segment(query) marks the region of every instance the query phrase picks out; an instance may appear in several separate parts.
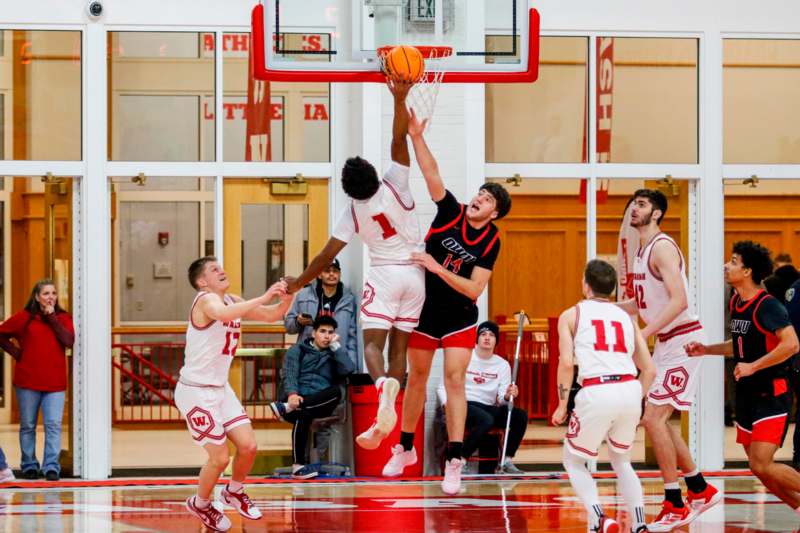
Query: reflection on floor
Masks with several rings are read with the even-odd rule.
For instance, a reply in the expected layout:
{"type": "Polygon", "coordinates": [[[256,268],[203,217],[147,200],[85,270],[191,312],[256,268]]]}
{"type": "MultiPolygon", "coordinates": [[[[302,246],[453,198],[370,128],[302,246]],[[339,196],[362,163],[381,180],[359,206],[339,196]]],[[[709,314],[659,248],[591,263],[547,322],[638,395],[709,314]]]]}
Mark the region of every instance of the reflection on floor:
{"type": "MultiPolygon", "coordinates": [[[[447,498],[440,491],[438,482],[360,483],[329,483],[313,482],[251,485],[247,491],[265,515],[260,521],[244,521],[232,510],[226,511],[234,525],[232,531],[260,531],[300,533],[353,532],[377,533],[466,532],[585,531],[584,512],[565,481],[553,480],[488,480],[465,482],[462,494],[447,498]]],[[[117,532],[147,531],[170,532],[199,531],[200,524],[184,510],[184,499],[194,493],[191,487],[153,486],[148,487],[120,488],[81,488],[0,490],[0,532],[64,531],[117,532]]],[[[703,533],[741,532],[794,532],[800,525],[800,517],[765,491],[762,485],[751,477],[714,478],[712,483],[725,492],[725,502],[709,510],[681,531],[703,533]]],[[[648,515],[656,514],[660,501],[661,481],[646,480],[645,487],[648,515]]],[[[603,503],[610,515],[620,511],[612,480],[600,484],[603,503]]]]}
{"type": "MultiPolygon", "coordinates": [[[[183,467],[198,468],[205,460],[205,453],[200,447],[193,445],[187,432],[184,428],[142,429],[133,426],[125,428],[114,428],[112,435],[112,464],[114,469],[141,468],[166,468],[183,467]],[[156,439],[159,443],[159,454],[152,454],[152,444],[156,439]]],[[[560,465],[562,452],[561,442],[565,428],[549,426],[540,421],[529,425],[525,436],[526,440],[517,455],[517,462],[524,464],[543,463],[560,465]]],[[[279,449],[290,450],[291,442],[290,425],[280,428],[255,430],[259,450],[279,449]]],[[[7,455],[9,464],[14,468],[19,468],[18,425],[0,425],[0,445],[7,455]]],[[[735,442],[735,428],[725,428],[725,460],[730,461],[746,461],[743,448],[735,442]]],[[[790,426],[783,448],[776,455],[777,460],[792,460],[792,439],[794,424],[790,426]]],[[[644,461],[644,433],[640,427],[631,455],[634,461],[644,461]]],[[[43,444],[43,432],[40,425],[37,440],[38,457],[40,457],[43,444]]],[[[62,442],[65,450],[68,442],[68,430],[62,431],[62,442]]],[[[605,447],[601,447],[600,462],[606,461],[605,447]]]]}

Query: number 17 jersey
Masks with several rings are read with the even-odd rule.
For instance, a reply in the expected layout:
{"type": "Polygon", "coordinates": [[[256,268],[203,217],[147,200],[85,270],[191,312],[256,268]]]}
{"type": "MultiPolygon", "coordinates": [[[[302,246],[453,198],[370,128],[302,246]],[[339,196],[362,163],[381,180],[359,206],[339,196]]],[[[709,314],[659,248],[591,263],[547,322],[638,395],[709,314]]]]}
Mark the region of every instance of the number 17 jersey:
{"type": "Polygon", "coordinates": [[[341,214],[332,234],[333,238],[349,243],[356,233],[368,249],[372,266],[396,265],[411,264],[411,253],[423,251],[423,241],[414,202],[408,186],[410,168],[393,162],[386,173],[376,193],[367,200],[350,200],[349,205],[341,214]]]}

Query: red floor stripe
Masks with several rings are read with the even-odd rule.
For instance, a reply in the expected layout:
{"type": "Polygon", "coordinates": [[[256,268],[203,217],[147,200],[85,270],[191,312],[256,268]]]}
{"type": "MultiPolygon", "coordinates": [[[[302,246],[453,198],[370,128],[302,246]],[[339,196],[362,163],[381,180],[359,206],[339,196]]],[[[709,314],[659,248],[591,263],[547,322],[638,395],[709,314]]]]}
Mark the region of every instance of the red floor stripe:
{"type": "MultiPolygon", "coordinates": [[[[76,488],[109,487],[164,486],[193,486],[197,484],[197,478],[119,478],[115,479],[90,481],[80,480],[62,480],[57,482],[16,480],[11,482],[0,483],[0,489],[11,488],[25,489],[42,488],[76,488]]],[[[382,482],[393,483],[400,482],[409,483],[441,480],[440,476],[429,476],[425,477],[410,477],[394,478],[390,480],[375,477],[319,478],[308,480],[297,480],[286,478],[247,478],[247,485],[263,485],[305,483],[323,483],[327,484],[346,483],[378,483],[382,482]]],[[[508,475],[496,476],[492,475],[484,476],[473,476],[465,475],[464,479],[468,481],[485,480],[515,480],[526,481],[549,480],[563,480],[568,478],[564,472],[544,472],[513,476],[508,475]]],[[[751,470],[723,470],[725,471],[703,472],[704,477],[747,477],[752,475],[751,470]]],[[[643,479],[655,479],[660,477],[660,471],[642,471],[637,474],[643,479]]],[[[593,475],[599,479],[608,479],[616,477],[613,472],[601,472],[593,475]]],[[[227,480],[221,480],[219,484],[227,483],[227,480]]]]}

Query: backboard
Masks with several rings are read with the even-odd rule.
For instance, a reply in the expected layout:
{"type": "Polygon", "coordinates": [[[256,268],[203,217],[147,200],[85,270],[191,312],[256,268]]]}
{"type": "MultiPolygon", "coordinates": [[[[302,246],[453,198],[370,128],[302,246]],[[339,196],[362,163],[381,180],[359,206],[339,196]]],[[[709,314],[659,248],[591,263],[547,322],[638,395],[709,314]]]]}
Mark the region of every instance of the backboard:
{"type": "Polygon", "coordinates": [[[254,74],[257,79],[278,81],[385,82],[376,50],[385,45],[444,46],[452,48],[452,55],[444,60],[426,62],[427,72],[445,71],[443,83],[534,82],[538,76],[539,16],[528,0],[264,0],[252,10],[252,33],[254,74]]]}

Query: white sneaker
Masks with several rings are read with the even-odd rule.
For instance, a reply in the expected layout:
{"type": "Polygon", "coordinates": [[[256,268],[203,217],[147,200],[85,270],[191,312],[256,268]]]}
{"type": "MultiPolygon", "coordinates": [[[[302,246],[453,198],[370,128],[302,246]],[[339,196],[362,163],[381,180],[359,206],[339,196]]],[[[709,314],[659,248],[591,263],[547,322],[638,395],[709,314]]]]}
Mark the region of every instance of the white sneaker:
{"type": "Polygon", "coordinates": [[[3,470],[0,470],[0,483],[13,481],[16,479],[10,467],[3,470]]]}
{"type": "Polygon", "coordinates": [[[417,455],[414,447],[406,452],[401,444],[398,444],[392,447],[392,456],[383,469],[382,474],[385,477],[397,477],[401,475],[405,467],[413,465],[417,463],[417,455]]]}
{"type": "Polygon", "coordinates": [[[453,459],[446,462],[445,467],[444,478],[441,484],[442,491],[449,495],[457,495],[461,487],[461,472],[465,461],[461,459],[453,459]]]}
{"type": "Polygon", "coordinates": [[[258,508],[253,503],[247,494],[242,490],[238,493],[230,491],[227,484],[221,491],[221,502],[236,509],[239,514],[251,520],[257,520],[261,518],[262,514],[258,508]]]}
{"type": "Polygon", "coordinates": [[[195,502],[195,496],[191,496],[186,501],[186,509],[195,516],[210,530],[221,532],[228,531],[232,525],[230,520],[211,503],[206,508],[198,508],[195,502]]]}
{"type": "Polygon", "coordinates": [[[378,427],[377,421],[365,431],[356,437],[356,443],[364,449],[371,450],[378,448],[383,439],[387,436],[387,433],[382,432],[378,427]]]}
{"type": "Polygon", "coordinates": [[[400,389],[400,385],[397,379],[389,377],[383,382],[376,419],[378,429],[386,435],[390,434],[396,425],[397,420],[397,416],[395,408],[395,401],[400,389]]]}

